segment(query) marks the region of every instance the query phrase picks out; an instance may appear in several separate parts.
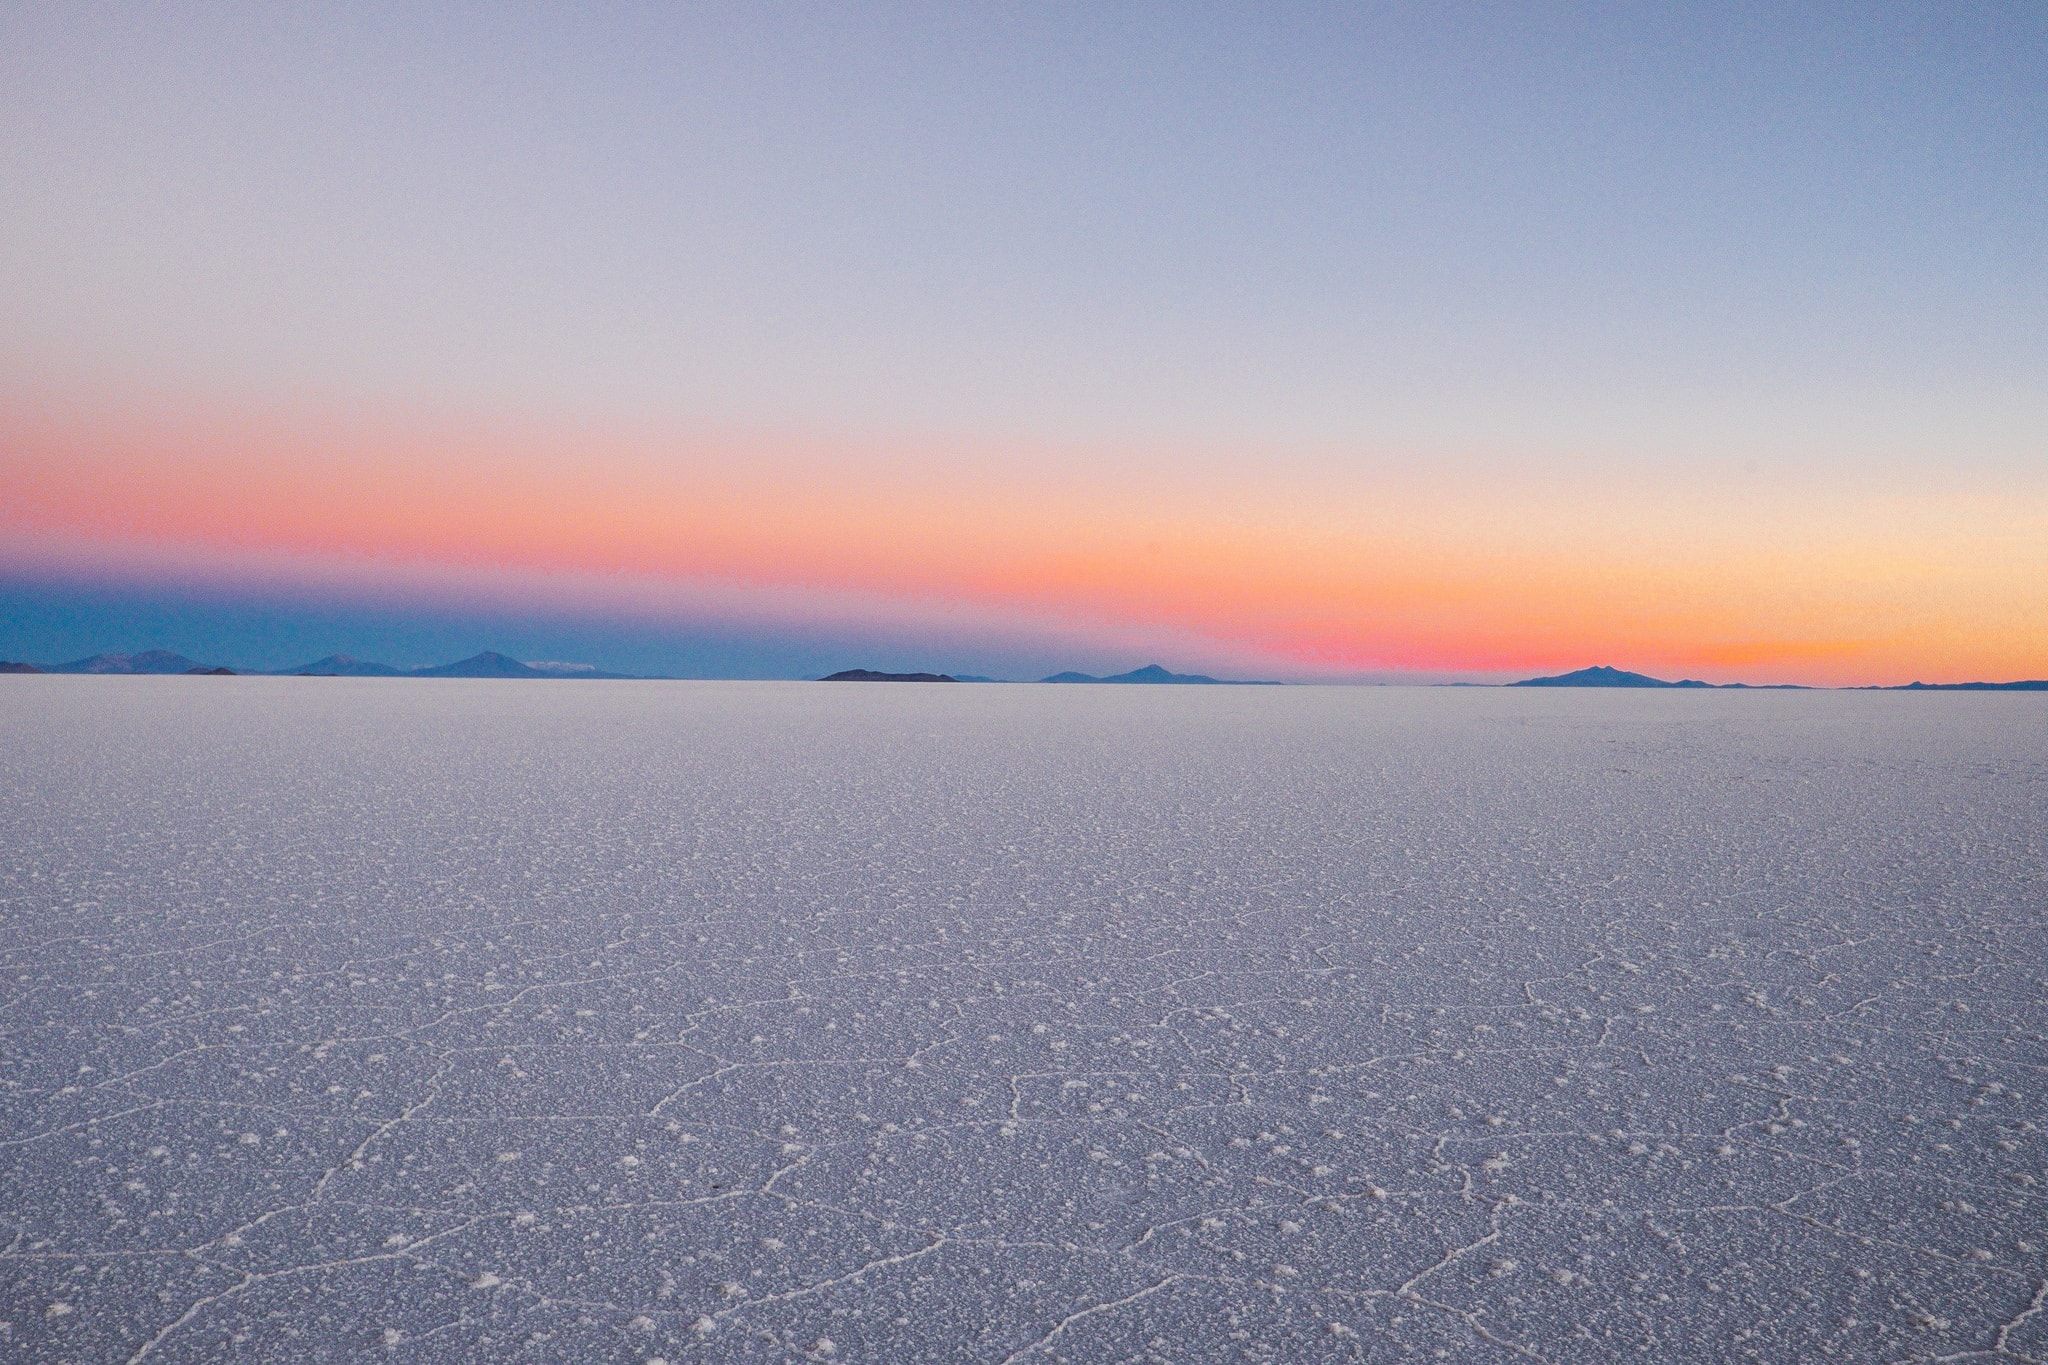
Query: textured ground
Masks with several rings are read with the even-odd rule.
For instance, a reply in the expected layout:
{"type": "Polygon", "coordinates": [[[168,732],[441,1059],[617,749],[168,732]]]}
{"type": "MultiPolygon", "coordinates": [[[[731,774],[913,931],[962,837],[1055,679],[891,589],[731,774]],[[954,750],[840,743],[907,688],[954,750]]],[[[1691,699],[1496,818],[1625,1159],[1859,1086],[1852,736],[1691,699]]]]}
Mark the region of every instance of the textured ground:
{"type": "Polygon", "coordinates": [[[2048,699],[2022,696],[14,678],[0,686],[0,1361],[932,1361],[2048,1359],[2048,699]]]}

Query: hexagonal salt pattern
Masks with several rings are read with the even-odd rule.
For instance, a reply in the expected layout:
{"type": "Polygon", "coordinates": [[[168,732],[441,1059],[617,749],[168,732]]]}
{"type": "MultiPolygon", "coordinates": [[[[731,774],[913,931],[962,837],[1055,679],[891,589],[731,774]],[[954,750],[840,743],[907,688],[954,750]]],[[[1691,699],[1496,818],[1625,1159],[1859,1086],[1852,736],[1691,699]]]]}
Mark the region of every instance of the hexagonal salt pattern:
{"type": "Polygon", "coordinates": [[[769,1361],[2020,1360],[2048,1358],[2048,1119],[2048,708],[2031,696],[11,678],[0,693],[0,1361],[769,1361]]]}

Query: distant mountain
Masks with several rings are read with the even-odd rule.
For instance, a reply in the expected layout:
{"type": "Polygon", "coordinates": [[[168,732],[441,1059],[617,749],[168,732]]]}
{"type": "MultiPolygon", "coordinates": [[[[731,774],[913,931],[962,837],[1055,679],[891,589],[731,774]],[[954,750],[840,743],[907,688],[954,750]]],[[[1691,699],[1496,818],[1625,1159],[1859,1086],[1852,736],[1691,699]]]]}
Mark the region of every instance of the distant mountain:
{"type": "Polygon", "coordinates": [[[217,667],[209,668],[202,666],[196,666],[185,671],[185,676],[224,676],[228,677],[237,676],[236,670],[225,667],[217,667]]]}
{"type": "Polygon", "coordinates": [[[166,675],[184,674],[197,670],[204,671],[209,667],[181,655],[160,649],[154,649],[135,654],[106,653],[49,667],[46,672],[72,674],[166,675]]]}
{"type": "Polygon", "coordinates": [[[42,674],[45,670],[28,663],[20,662],[0,661],[0,674],[42,674]]]}
{"type": "Polygon", "coordinates": [[[1589,687],[1612,688],[1707,688],[1713,685],[1698,680],[1668,681],[1607,666],[1594,666],[1559,675],[1529,679],[1510,684],[1516,687],[1589,687]]]}
{"type": "Polygon", "coordinates": [[[1154,663],[1122,674],[1100,677],[1072,671],[1059,673],[1040,680],[1045,683],[1132,684],[1224,685],[1279,686],[1274,682],[1247,682],[1235,680],[1223,680],[1203,675],[1188,675],[1176,674],[1154,663]]]}
{"type": "Polygon", "coordinates": [[[1751,684],[1742,682],[1717,684],[1691,679],[1673,682],[1605,666],[1594,666],[1565,674],[1524,680],[1507,685],[1517,687],[1566,687],[1743,690],[1814,690],[1802,684],[1751,684]]]}
{"type": "Polygon", "coordinates": [[[444,665],[414,669],[399,675],[416,678],[510,679],[555,679],[640,680],[637,675],[603,672],[590,665],[553,663],[529,664],[495,651],[485,651],[468,658],[444,665]]]}
{"type": "Polygon", "coordinates": [[[925,683],[952,683],[960,680],[949,675],[924,672],[908,673],[889,673],[857,668],[841,671],[825,677],[820,681],[843,682],[902,682],[925,683]]]}
{"type": "Polygon", "coordinates": [[[555,675],[536,669],[501,653],[487,650],[465,659],[443,665],[412,670],[407,676],[422,678],[547,678],[555,675]]]}
{"type": "Polygon", "coordinates": [[[332,655],[305,665],[280,671],[287,676],[390,677],[439,678],[633,679],[636,675],[604,672],[589,664],[552,662],[525,663],[494,651],[488,651],[448,664],[405,670],[379,662],[359,660],[346,655],[332,655]]]}
{"type": "Polygon", "coordinates": [[[346,655],[337,654],[328,656],[299,667],[282,670],[283,675],[300,676],[390,677],[403,675],[404,671],[385,664],[359,660],[346,655]]]}

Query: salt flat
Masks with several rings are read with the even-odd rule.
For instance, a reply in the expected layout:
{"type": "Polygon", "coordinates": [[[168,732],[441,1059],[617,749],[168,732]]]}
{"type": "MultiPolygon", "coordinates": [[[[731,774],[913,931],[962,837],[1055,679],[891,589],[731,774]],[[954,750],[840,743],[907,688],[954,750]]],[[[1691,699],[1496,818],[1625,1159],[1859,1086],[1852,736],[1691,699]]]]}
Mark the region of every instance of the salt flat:
{"type": "Polygon", "coordinates": [[[0,1361],[959,1361],[2048,1359],[2048,699],[2033,696],[63,678],[5,678],[0,699],[0,1361]]]}

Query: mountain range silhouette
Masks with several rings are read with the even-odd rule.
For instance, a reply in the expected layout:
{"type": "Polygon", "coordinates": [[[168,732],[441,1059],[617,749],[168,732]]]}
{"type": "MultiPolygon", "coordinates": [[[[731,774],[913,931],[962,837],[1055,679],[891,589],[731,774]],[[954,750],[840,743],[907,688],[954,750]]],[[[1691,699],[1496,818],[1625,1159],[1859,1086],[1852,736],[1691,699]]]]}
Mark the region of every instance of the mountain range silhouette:
{"type": "MultiPolygon", "coordinates": [[[[133,653],[102,653],[62,663],[40,665],[0,660],[0,674],[149,675],[234,676],[240,674],[312,677],[544,680],[583,679],[640,680],[647,676],[609,672],[583,664],[521,661],[491,649],[451,663],[406,669],[336,653],[300,666],[276,670],[243,670],[205,664],[173,651],[155,648],[133,653]]],[[[1705,690],[1821,690],[1798,684],[1710,683],[1695,679],[1670,681],[1604,664],[1560,674],[1525,679],[1506,685],[1521,688],[1686,689],[1705,690]]],[[[1052,684],[1282,686],[1278,682],[1220,679],[1202,674],[1177,674],[1155,663],[1106,677],[1065,670],[1037,681],[1052,684]]],[[[2048,678],[1999,682],[1879,684],[1839,689],[1868,691],[2048,692],[2048,678]]],[[[823,681],[994,682],[999,680],[974,675],[927,672],[890,673],[855,667],[826,676],[823,681]]]]}

